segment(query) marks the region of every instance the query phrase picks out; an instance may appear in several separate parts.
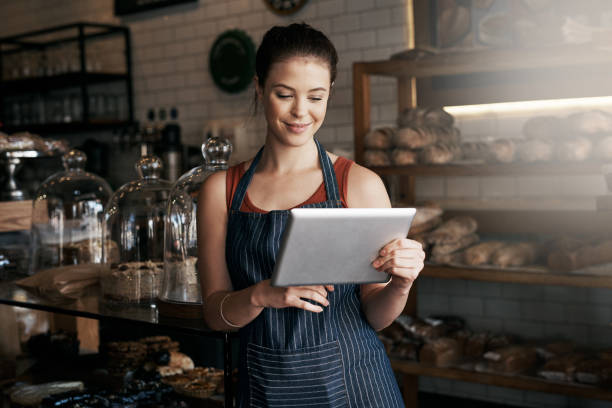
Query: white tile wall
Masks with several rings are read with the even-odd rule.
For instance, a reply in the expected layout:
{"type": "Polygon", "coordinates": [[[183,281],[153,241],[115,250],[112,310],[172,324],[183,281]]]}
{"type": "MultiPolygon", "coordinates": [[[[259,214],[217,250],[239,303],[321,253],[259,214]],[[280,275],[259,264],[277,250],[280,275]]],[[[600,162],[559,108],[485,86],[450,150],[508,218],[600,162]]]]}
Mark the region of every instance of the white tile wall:
{"type": "MultiPolygon", "coordinates": [[[[186,144],[200,144],[205,126],[213,119],[223,119],[244,124],[253,149],[263,141],[265,126],[260,119],[249,119],[253,88],[234,95],[225,94],[214,86],[208,72],[207,59],[212,42],[223,30],[237,27],[247,31],[257,45],[270,25],[305,21],[328,33],[337,46],[340,58],[339,71],[326,122],[318,135],[329,149],[352,150],[353,139],[352,110],[352,65],[353,61],[385,59],[406,47],[406,0],[312,0],[300,11],[290,18],[273,15],[260,0],[236,0],[220,1],[206,0],[118,18],[113,15],[113,0],[77,1],[56,0],[0,1],[0,16],[7,16],[0,26],[0,37],[77,21],[94,21],[128,25],[132,30],[135,106],[137,119],[144,120],[148,108],[177,106],[186,144]]],[[[466,317],[470,326],[478,330],[507,331],[528,337],[561,336],[583,343],[593,343],[610,346],[608,339],[612,339],[612,291],[605,289],[568,288],[419,278],[419,308],[422,315],[458,313],[466,317]]],[[[533,177],[457,178],[417,178],[416,191],[420,198],[451,197],[531,197],[565,195],[591,196],[602,191],[603,181],[590,178],[533,177]]],[[[445,393],[534,407],[604,407],[608,403],[424,377],[420,381],[423,390],[445,393]]],[[[491,114],[487,120],[458,119],[457,124],[461,129],[465,140],[474,140],[517,136],[524,118],[500,118],[491,114]]],[[[374,126],[395,124],[397,108],[395,80],[386,78],[372,78],[372,118],[374,126]]]]}

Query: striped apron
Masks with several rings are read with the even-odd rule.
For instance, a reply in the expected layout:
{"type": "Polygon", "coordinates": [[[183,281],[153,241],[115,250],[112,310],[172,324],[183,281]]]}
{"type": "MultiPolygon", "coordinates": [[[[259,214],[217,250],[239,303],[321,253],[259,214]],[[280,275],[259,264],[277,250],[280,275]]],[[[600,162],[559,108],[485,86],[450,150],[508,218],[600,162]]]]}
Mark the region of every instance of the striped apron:
{"type": "MultiPolygon", "coordinates": [[[[258,317],[240,330],[240,347],[238,407],[285,407],[290,408],[311,407],[404,407],[401,396],[384,348],[362,312],[358,284],[335,285],[335,291],[328,293],[329,304],[320,314],[297,308],[265,308],[258,317]]],[[[270,279],[289,212],[288,210],[275,210],[264,214],[239,211],[262,152],[263,147],[257,154],[248,170],[240,180],[230,208],[226,244],[226,259],[234,290],[241,290],[266,279],[270,279]]],[[[327,201],[303,206],[321,208],[342,207],[338,185],[333,165],[322,146],[315,139],[323,172],[327,201]]]]}

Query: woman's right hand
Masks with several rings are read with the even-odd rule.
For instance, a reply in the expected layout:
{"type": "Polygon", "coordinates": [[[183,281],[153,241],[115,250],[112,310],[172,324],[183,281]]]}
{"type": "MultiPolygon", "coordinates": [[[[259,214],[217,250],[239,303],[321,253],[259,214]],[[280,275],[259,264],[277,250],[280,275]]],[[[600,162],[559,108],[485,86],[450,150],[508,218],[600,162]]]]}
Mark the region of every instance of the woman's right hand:
{"type": "Polygon", "coordinates": [[[323,311],[324,308],[318,305],[328,306],[327,291],[333,291],[333,286],[329,285],[298,286],[286,287],[272,287],[269,280],[264,280],[254,286],[251,300],[254,305],[258,307],[267,307],[278,308],[295,307],[309,311],[319,313],[323,311]],[[305,300],[310,300],[320,304],[315,305],[305,300]]]}

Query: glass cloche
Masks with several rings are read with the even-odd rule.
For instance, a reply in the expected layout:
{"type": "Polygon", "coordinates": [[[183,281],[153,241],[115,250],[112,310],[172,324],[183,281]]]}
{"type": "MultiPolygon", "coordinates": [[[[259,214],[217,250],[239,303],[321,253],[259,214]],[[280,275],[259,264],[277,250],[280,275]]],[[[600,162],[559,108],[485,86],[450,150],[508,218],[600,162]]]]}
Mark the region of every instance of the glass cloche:
{"type": "Polygon", "coordinates": [[[143,156],[135,163],[139,178],[123,185],[114,193],[104,211],[104,234],[108,238],[103,248],[103,258],[105,269],[101,276],[101,287],[104,300],[111,303],[155,305],[155,300],[159,292],[163,258],[163,232],[167,209],[167,202],[172,183],[160,178],[163,169],[161,160],[155,156],[143,156]],[[117,257],[113,256],[113,245],[117,245],[118,251],[117,257]]]}
{"type": "Polygon", "coordinates": [[[113,193],[106,180],[84,170],[87,158],[83,152],[74,149],[63,155],[63,163],[65,170],[54,174],[47,178],[38,189],[33,203],[32,222],[32,254],[29,272],[34,273],[39,270],[78,264],[99,264],[102,260],[102,216],[104,207],[113,193]]]}
{"type": "Polygon", "coordinates": [[[232,145],[227,139],[219,137],[211,137],[202,146],[202,153],[205,161],[203,165],[194,168],[183,175],[179,178],[172,189],[168,203],[168,212],[164,232],[164,271],[158,304],[160,313],[165,315],[188,318],[198,318],[202,316],[202,299],[197,264],[197,207],[198,193],[201,185],[212,173],[227,169],[229,157],[232,151],[232,145]]]}

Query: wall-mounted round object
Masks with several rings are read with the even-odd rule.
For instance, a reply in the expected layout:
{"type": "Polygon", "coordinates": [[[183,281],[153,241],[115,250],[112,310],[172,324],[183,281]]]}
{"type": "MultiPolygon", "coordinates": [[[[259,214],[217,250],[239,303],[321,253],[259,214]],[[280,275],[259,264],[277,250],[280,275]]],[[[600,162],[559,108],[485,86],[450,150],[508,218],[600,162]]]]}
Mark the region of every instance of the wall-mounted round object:
{"type": "Polygon", "coordinates": [[[263,0],[270,10],[277,14],[282,15],[289,15],[297,12],[306,4],[308,0],[263,0]]]}
{"type": "Polygon", "coordinates": [[[250,36],[244,31],[235,29],[226,31],[219,35],[212,46],[209,57],[209,69],[215,84],[221,89],[230,93],[237,93],[242,91],[247,88],[254,78],[255,70],[255,45],[250,36]]]}

